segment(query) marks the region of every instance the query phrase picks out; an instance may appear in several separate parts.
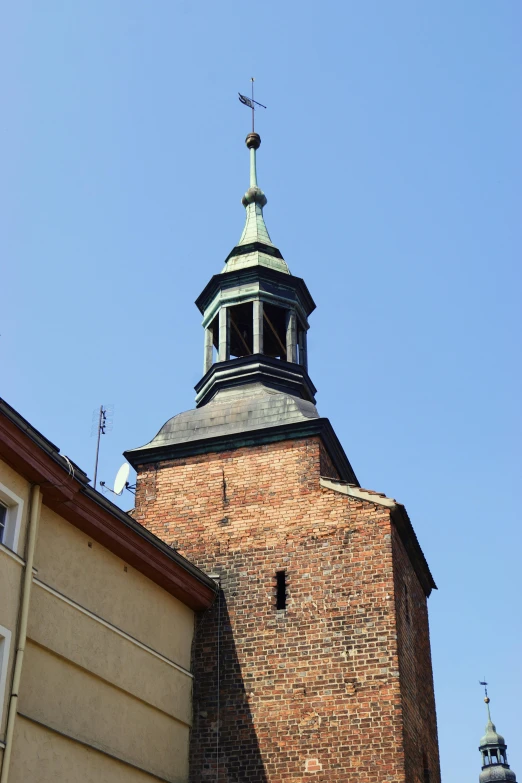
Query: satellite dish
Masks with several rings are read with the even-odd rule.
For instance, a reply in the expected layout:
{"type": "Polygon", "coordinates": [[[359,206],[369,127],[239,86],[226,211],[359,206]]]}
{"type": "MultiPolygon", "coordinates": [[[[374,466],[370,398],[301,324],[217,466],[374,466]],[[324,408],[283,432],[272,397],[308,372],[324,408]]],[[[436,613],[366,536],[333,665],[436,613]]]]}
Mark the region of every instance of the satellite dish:
{"type": "Polygon", "coordinates": [[[130,470],[130,466],[128,463],[124,463],[119,469],[116,475],[114,483],[114,493],[118,495],[122,493],[126,486],[129,475],[130,470]]]}

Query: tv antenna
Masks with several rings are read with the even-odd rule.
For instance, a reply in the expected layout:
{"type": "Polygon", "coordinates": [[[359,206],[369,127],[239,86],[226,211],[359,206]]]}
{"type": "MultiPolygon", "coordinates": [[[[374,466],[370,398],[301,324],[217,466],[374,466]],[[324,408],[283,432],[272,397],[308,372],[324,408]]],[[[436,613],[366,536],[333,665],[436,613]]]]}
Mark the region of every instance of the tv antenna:
{"type": "Polygon", "coordinates": [[[114,407],[113,405],[105,406],[102,404],[98,412],[96,409],[93,413],[93,418],[91,431],[91,435],[97,434],[96,452],[94,474],[93,485],[96,490],[98,468],[100,445],[101,436],[112,430],[114,407]]]}
{"type": "Polygon", "coordinates": [[[130,467],[129,463],[124,463],[117,472],[114,482],[114,488],[107,487],[105,481],[100,481],[100,485],[109,491],[116,495],[121,496],[125,488],[133,494],[135,494],[136,485],[128,482],[130,467]]]}

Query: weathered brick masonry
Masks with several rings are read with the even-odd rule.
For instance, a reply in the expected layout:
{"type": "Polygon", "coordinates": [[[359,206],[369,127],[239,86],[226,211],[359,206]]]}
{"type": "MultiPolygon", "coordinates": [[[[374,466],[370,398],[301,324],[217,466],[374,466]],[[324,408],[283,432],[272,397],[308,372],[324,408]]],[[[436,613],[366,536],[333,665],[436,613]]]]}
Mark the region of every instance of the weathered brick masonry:
{"type": "Polygon", "coordinates": [[[194,650],[194,719],[191,750],[191,782],[216,781],[216,759],[219,758],[219,783],[299,783],[312,780],[322,783],[440,783],[426,597],[388,508],[322,487],[319,476],[338,477],[320,437],[306,437],[138,466],[135,518],[207,572],[221,575],[221,599],[199,619],[194,650]],[[276,610],[276,574],[285,570],[287,599],[285,610],[276,610]]]}
{"type": "Polygon", "coordinates": [[[394,570],[395,610],[404,732],[404,746],[406,769],[406,782],[420,780],[425,783],[440,779],[436,717],[429,632],[427,600],[397,531],[392,529],[392,546],[394,570]],[[430,771],[429,776],[417,778],[420,763],[424,768],[430,771]]]}

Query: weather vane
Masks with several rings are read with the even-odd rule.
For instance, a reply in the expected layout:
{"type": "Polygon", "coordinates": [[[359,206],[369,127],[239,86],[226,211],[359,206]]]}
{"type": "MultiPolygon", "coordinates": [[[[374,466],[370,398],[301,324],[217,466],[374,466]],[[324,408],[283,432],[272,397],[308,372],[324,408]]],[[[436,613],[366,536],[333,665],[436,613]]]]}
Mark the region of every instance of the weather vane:
{"type": "Polygon", "coordinates": [[[248,97],[238,92],[240,102],[247,106],[251,108],[252,112],[252,133],[256,132],[255,131],[254,126],[254,114],[256,105],[266,109],[267,107],[260,103],[254,100],[254,82],[255,80],[253,76],[251,79],[251,98],[248,97]]]}
{"type": "Polygon", "coordinates": [[[486,703],[489,703],[489,699],[488,695],[487,688],[488,683],[485,681],[479,681],[479,685],[480,683],[483,687],[484,685],[485,695],[485,699],[486,703]]]}

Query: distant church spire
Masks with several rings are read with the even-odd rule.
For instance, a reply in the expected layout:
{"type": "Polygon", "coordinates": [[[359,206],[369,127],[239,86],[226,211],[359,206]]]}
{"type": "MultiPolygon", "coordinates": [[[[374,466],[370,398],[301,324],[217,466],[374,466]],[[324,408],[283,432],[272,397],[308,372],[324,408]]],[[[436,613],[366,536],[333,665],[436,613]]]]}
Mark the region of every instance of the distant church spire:
{"type": "Polygon", "coordinates": [[[491,718],[490,707],[489,708],[490,700],[486,692],[486,696],[484,700],[487,708],[488,720],[486,726],[485,735],[481,738],[479,749],[482,755],[482,770],[479,777],[479,783],[486,783],[504,781],[508,781],[511,783],[516,783],[516,775],[510,768],[507,759],[507,747],[503,736],[496,732],[496,728],[491,718]]]}

